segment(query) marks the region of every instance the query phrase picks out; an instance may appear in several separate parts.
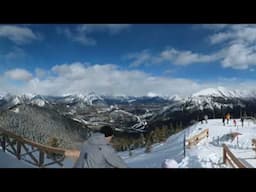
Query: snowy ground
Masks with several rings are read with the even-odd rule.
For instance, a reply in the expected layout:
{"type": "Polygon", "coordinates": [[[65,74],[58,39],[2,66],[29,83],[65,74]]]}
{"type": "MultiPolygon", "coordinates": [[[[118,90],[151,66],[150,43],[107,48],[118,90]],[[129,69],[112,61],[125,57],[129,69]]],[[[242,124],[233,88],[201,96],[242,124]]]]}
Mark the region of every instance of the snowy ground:
{"type": "Polygon", "coordinates": [[[32,166],[31,166],[24,161],[21,161],[19,160],[15,157],[10,154],[7,154],[1,150],[0,151],[0,168],[32,168],[32,166]]]}
{"type": "Polygon", "coordinates": [[[120,153],[121,156],[131,168],[160,168],[162,163],[166,159],[174,159],[178,164],[178,168],[227,168],[231,166],[223,165],[223,151],[222,144],[225,143],[235,155],[238,158],[248,167],[256,167],[256,153],[252,150],[251,139],[256,137],[256,125],[250,120],[245,121],[243,128],[240,122],[237,118],[237,126],[235,127],[232,120],[228,125],[223,126],[222,119],[214,119],[212,120],[208,120],[207,124],[198,123],[168,138],[166,142],[154,145],[151,153],[144,153],[145,149],[140,149],[132,151],[132,156],[129,156],[128,152],[124,152],[120,153]],[[190,148],[186,148],[185,155],[185,159],[184,156],[183,144],[184,138],[185,133],[187,139],[207,128],[209,129],[209,137],[202,140],[197,145],[190,148]],[[232,141],[227,134],[232,132],[238,132],[242,134],[232,141]]]}
{"type": "MultiPolygon", "coordinates": [[[[165,142],[153,145],[152,149],[150,153],[145,153],[145,148],[133,150],[131,156],[129,156],[129,152],[120,152],[119,155],[123,158],[130,168],[160,168],[164,160],[169,159],[176,160],[178,168],[231,168],[223,163],[223,151],[222,144],[225,143],[234,155],[248,167],[256,167],[256,152],[252,150],[251,140],[256,137],[256,126],[252,120],[246,120],[242,128],[241,123],[238,119],[238,126],[234,126],[232,121],[227,125],[223,126],[222,119],[213,119],[209,120],[207,124],[198,123],[168,138],[165,142]],[[187,139],[207,128],[209,129],[209,137],[202,140],[196,145],[190,148],[186,147],[185,154],[184,153],[184,135],[187,139]],[[233,141],[228,135],[232,132],[237,132],[242,135],[238,135],[233,141]]],[[[21,160],[19,161],[9,154],[3,153],[0,149],[0,167],[14,167],[18,168],[23,167],[32,167],[21,160]]],[[[71,168],[74,162],[70,159],[66,159],[64,163],[64,168],[71,168]]]]}

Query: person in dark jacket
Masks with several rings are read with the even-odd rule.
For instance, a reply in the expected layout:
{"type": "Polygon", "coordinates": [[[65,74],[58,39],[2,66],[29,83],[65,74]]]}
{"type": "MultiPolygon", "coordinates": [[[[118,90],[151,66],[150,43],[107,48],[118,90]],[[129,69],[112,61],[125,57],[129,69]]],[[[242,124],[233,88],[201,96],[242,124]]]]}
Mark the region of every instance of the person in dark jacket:
{"type": "Polygon", "coordinates": [[[243,128],[244,122],[244,117],[241,117],[241,122],[243,128]]]}
{"type": "Polygon", "coordinates": [[[108,126],[103,126],[100,130],[99,132],[95,133],[86,141],[84,143],[80,151],[80,154],[74,166],[74,168],[127,168],[127,166],[123,160],[117,155],[115,151],[110,144],[110,142],[113,136],[113,130],[108,126]]]}
{"type": "Polygon", "coordinates": [[[224,127],[225,125],[225,116],[223,116],[222,120],[224,127]]]}

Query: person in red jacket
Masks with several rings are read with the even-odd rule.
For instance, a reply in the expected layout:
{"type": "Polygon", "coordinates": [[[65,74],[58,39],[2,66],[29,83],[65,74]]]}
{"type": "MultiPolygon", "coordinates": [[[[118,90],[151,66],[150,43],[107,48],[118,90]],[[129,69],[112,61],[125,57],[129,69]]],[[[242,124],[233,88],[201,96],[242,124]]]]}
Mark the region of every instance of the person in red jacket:
{"type": "Polygon", "coordinates": [[[233,121],[235,128],[237,124],[235,118],[233,121]]]}

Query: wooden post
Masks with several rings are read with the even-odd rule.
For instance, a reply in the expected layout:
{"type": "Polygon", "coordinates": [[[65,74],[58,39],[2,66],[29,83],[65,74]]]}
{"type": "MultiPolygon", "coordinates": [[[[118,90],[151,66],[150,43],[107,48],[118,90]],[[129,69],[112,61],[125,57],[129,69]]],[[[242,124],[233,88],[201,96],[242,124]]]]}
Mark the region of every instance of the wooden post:
{"type": "Polygon", "coordinates": [[[40,150],[39,157],[39,167],[41,167],[44,163],[44,155],[45,153],[44,152],[40,150]]]}
{"type": "Polygon", "coordinates": [[[21,157],[21,145],[20,141],[17,141],[17,157],[20,161],[21,157]]]}
{"type": "Polygon", "coordinates": [[[6,149],[6,138],[5,134],[3,134],[2,143],[1,141],[2,149],[5,153],[6,149]]]}
{"type": "Polygon", "coordinates": [[[184,159],[186,156],[186,136],[184,131],[184,140],[183,144],[184,150],[184,159]]]}
{"type": "Polygon", "coordinates": [[[226,153],[224,145],[223,148],[223,163],[226,164],[226,153]]]}

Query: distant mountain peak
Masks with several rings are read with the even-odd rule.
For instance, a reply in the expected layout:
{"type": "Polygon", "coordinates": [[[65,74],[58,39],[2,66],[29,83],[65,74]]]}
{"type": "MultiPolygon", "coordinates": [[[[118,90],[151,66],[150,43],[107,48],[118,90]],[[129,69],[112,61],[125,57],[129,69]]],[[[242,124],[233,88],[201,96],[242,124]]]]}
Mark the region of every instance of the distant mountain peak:
{"type": "Polygon", "coordinates": [[[192,97],[208,96],[219,97],[229,97],[233,98],[236,97],[240,97],[244,95],[241,91],[228,89],[224,87],[218,86],[220,87],[214,88],[207,88],[202,90],[198,92],[193,94],[192,97]]]}
{"type": "Polygon", "coordinates": [[[158,94],[151,92],[150,91],[147,95],[147,97],[155,97],[160,96],[158,94]]]}
{"type": "Polygon", "coordinates": [[[182,97],[176,94],[177,95],[174,95],[167,98],[172,101],[177,101],[182,100],[182,97]]]}

